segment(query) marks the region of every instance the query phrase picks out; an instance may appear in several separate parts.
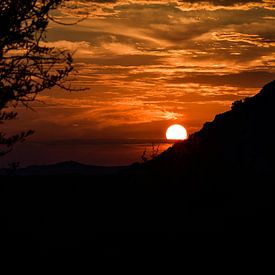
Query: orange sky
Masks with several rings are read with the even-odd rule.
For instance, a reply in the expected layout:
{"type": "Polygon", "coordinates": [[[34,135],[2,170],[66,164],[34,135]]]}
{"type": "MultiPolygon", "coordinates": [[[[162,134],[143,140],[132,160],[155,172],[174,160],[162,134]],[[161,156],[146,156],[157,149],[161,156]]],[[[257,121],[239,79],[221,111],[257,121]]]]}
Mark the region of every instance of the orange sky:
{"type": "Polygon", "coordinates": [[[170,124],[177,123],[183,124],[190,133],[199,129],[205,121],[213,119],[215,114],[227,110],[233,101],[256,93],[263,84],[274,79],[275,63],[275,0],[255,1],[216,0],[203,2],[188,0],[184,1],[168,0],[157,1],[133,0],[83,1],[68,1],[67,6],[54,13],[55,17],[62,22],[73,22],[80,16],[88,16],[85,20],[73,26],[68,26],[51,23],[48,31],[47,40],[48,45],[69,49],[74,52],[75,66],[78,72],[71,81],[74,86],[89,88],[86,92],[67,93],[56,90],[43,93],[38,98],[45,103],[37,102],[33,103],[35,112],[18,107],[19,119],[4,126],[11,132],[18,130],[33,129],[37,132],[27,143],[19,146],[5,161],[20,159],[23,164],[54,162],[69,159],[90,163],[110,165],[128,163],[138,159],[144,147],[140,143],[126,147],[122,142],[106,145],[103,141],[97,146],[92,142],[87,145],[87,140],[117,139],[121,140],[134,139],[159,139],[165,137],[165,130],[170,124]],[[66,143],[73,144],[73,151],[69,147],[66,143]]]}

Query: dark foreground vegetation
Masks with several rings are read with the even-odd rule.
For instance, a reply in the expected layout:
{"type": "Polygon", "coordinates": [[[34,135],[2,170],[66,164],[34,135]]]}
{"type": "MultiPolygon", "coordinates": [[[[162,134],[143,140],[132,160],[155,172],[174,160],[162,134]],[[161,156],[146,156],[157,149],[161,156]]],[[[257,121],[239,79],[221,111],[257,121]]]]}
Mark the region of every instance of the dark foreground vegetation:
{"type": "MultiPolygon", "coordinates": [[[[69,176],[9,178],[4,178],[5,183],[1,185],[2,219],[6,233],[4,239],[8,239],[8,246],[13,256],[26,257],[34,257],[47,256],[60,258],[77,257],[89,260],[108,255],[112,257],[135,257],[140,256],[157,257],[161,255],[171,255],[166,248],[194,239],[189,234],[193,232],[227,232],[231,237],[233,233],[249,234],[253,232],[260,235],[274,232],[273,224],[272,193],[268,190],[258,193],[254,190],[256,182],[252,183],[252,191],[239,189],[235,192],[221,192],[215,189],[202,191],[186,189],[185,184],[189,182],[176,183],[170,176],[158,176],[145,178],[113,176],[106,176],[69,176]]],[[[216,184],[229,183],[223,180],[216,184]]],[[[174,251],[173,255],[180,255],[174,251]]]]}
{"type": "MultiPolygon", "coordinates": [[[[187,236],[185,232],[199,232],[203,231],[220,232],[261,232],[265,234],[274,230],[273,221],[274,157],[275,81],[264,87],[262,91],[256,96],[234,104],[231,111],[217,116],[213,122],[205,124],[202,130],[192,135],[187,141],[179,143],[153,160],[143,164],[136,164],[116,172],[88,175],[75,174],[39,176],[1,176],[1,186],[2,218],[5,222],[7,231],[21,242],[24,249],[35,246],[40,253],[53,255],[63,249],[72,249],[77,248],[84,253],[83,257],[89,255],[99,255],[106,250],[115,253],[124,247],[142,247],[154,242],[155,251],[167,241],[187,236]]],[[[142,249],[142,253],[151,253],[150,250],[142,249]]]]}

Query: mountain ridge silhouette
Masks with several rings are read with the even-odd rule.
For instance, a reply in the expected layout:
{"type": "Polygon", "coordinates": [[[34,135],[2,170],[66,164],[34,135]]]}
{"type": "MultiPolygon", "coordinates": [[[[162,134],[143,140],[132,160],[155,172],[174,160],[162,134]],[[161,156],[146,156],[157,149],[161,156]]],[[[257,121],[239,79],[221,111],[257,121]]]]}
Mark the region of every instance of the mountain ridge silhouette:
{"type": "Polygon", "coordinates": [[[102,175],[113,175],[117,174],[120,170],[124,168],[124,166],[104,166],[90,165],[84,164],[74,161],[65,161],[46,165],[34,165],[28,166],[24,168],[17,169],[14,171],[9,171],[9,169],[0,169],[0,175],[6,175],[10,174],[20,176],[45,176],[50,175],[48,176],[62,175],[81,175],[85,176],[102,175]]]}
{"type": "MultiPolygon", "coordinates": [[[[274,163],[275,117],[275,80],[265,86],[260,93],[252,97],[233,103],[232,110],[216,116],[212,122],[205,123],[200,131],[191,135],[188,140],[178,143],[152,160],[142,164],[134,164],[114,174],[98,174],[81,177],[78,172],[73,177],[70,173],[58,176],[54,174],[49,177],[39,174],[24,178],[29,184],[22,184],[23,179],[14,177],[15,184],[8,178],[2,178],[4,183],[1,187],[3,191],[2,204],[9,206],[2,209],[8,219],[9,230],[13,232],[31,232],[33,238],[40,241],[44,250],[59,246],[60,235],[64,236],[64,241],[66,245],[73,240],[77,243],[86,243],[81,240],[93,239],[100,232],[104,232],[99,242],[101,246],[109,232],[132,232],[162,232],[158,242],[162,246],[163,232],[216,232],[225,231],[229,233],[236,232],[274,233],[273,216],[274,163]],[[55,240],[56,230],[61,233],[55,240]]],[[[74,162],[64,162],[53,167],[85,167],[74,162]]],[[[88,247],[80,249],[86,253],[88,247]]]]}
{"type": "Polygon", "coordinates": [[[254,179],[254,177],[269,176],[274,174],[274,158],[275,148],[274,144],[275,136],[275,80],[264,86],[260,92],[254,96],[250,97],[234,102],[230,110],[221,114],[216,115],[212,122],[206,122],[200,131],[190,135],[188,139],[182,142],[177,143],[162,153],[152,160],[144,164],[134,164],[129,171],[134,173],[163,174],[178,174],[188,178],[203,177],[210,179],[211,176],[216,178],[228,174],[230,170],[232,174],[230,177],[240,175],[243,177],[254,179]]]}
{"type": "MultiPolygon", "coordinates": [[[[181,183],[181,178],[185,178],[191,181],[204,181],[225,179],[232,180],[240,175],[248,180],[253,180],[262,176],[268,177],[274,174],[274,160],[273,156],[275,153],[274,143],[275,137],[275,127],[273,122],[275,119],[275,80],[263,86],[260,92],[253,96],[233,102],[230,110],[220,114],[217,114],[212,122],[206,122],[200,130],[190,135],[188,139],[182,142],[178,142],[150,161],[143,163],[135,163],[129,166],[117,167],[108,167],[91,165],[87,165],[72,161],[67,161],[55,164],[47,165],[34,165],[24,168],[18,169],[15,175],[66,175],[70,174],[83,175],[113,175],[120,174],[153,175],[172,175],[178,177],[181,183]]],[[[1,170],[0,174],[5,174],[5,171],[1,170]]]]}

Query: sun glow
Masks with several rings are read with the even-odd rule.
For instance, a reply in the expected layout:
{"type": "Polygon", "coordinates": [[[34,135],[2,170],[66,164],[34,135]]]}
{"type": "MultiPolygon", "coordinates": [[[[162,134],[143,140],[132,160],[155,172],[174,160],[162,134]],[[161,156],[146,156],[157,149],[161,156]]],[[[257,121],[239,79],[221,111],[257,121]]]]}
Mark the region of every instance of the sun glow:
{"type": "Polygon", "coordinates": [[[169,127],[166,132],[166,136],[167,140],[183,140],[187,139],[187,132],[185,128],[181,125],[177,124],[174,124],[169,127]]]}

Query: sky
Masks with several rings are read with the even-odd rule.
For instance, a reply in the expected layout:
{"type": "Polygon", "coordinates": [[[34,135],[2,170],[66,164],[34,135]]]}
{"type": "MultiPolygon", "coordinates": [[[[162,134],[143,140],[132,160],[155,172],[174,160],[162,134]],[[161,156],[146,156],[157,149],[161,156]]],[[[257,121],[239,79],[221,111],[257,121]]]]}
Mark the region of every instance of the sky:
{"type": "Polygon", "coordinates": [[[20,161],[22,165],[54,163],[59,161],[72,160],[90,164],[105,165],[123,165],[139,160],[145,148],[150,152],[152,143],[161,144],[160,151],[171,145],[161,143],[168,125],[178,123],[184,125],[189,133],[197,132],[206,121],[214,120],[215,115],[229,109],[233,101],[256,94],[263,85],[275,78],[275,0],[256,1],[215,0],[211,1],[175,0],[84,0],[70,1],[52,15],[56,20],[65,23],[72,23],[81,18],[86,18],[75,25],[67,25],[51,22],[47,34],[48,45],[73,51],[76,71],[69,80],[75,88],[88,88],[84,91],[69,93],[55,89],[43,93],[38,97],[39,101],[32,103],[33,110],[27,110],[23,107],[18,107],[19,118],[5,126],[10,133],[20,130],[33,129],[36,133],[24,143],[17,146],[2,162],[20,161]]]}

